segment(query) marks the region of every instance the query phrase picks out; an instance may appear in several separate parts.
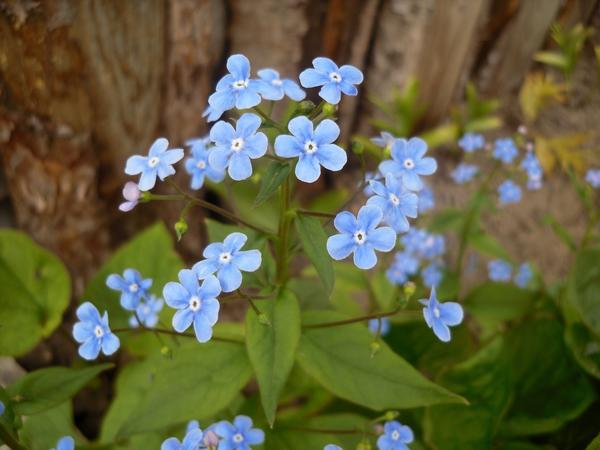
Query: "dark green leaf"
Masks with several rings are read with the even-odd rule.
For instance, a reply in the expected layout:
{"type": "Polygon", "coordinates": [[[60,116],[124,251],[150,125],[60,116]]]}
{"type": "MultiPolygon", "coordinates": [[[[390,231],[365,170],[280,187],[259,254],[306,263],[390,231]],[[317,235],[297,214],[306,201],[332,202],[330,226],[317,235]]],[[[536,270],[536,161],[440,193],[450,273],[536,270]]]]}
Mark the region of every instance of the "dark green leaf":
{"type": "Polygon", "coordinates": [[[332,261],[326,249],[327,236],[320,221],[316,218],[305,215],[299,214],[295,221],[297,230],[305,252],[311,262],[315,268],[326,289],[330,293],[333,289],[335,279],[332,261]]]}
{"type": "Polygon", "coordinates": [[[487,233],[480,232],[474,233],[469,236],[468,242],[472,247],[483,255],[501,259],[510,262],[512,259],[504,247],[497,240],[487,233]]]}
{"type": "Polygon", "coordinates": [[[569,296],[570,300],[580,314],[582,320],[590,329],[594,333],[600,337],[600,250],[587,250],[580,253],[577,257],[573,267],[569,282],[569,296]]]}
{"type": "Polygon", "coordinates": [[[248,310],[246,318],[246,327],[247,337],[246,344],[248,355],[255,371],[260,390],[261,399],[268,422],[272,426],[274,422],[279,397],[294,363],[296,351],[300,337],[300,310],[295,296],[290,292],[283,292],[276,298],[262,303],[261,311],[269,317],[270,325],[261,324],[256,314],[252,309],[248,310]]]}
{"type": "Polygon", "coordinates": [[[73,424],[72,411],[71,403],[68,401],[41,413],[30,416],[24,422],[22,430],[20,432],[20,437],[30,450],[46,450],[50,448],[55,448],[59,439],[64,436],[73,436],[77,442],[77,433],[73,424]]]}
{"type": "Polygon", "coordinates": [[[13,406],[15,413],[22,415],[28,415],[38,413],[63,403],[74,395],[101,372],[112,367],[112,364],[104,364],[81,368],[51,367],[37,370],[29,373],[7,388],[7,392],[14,399],[13,406]]]}
{"type": "Polygon", "coordinates": [[[574,357],[583,369],[596,378],[600,380],[600,339],[595,338],[588,328],[579,322],[575,322],[566,326],[565,333],[565,340],[572,352],[574,357]]]}
{"type": "Polygon", "coordinates": [[[270,198],[277,190],[280,185],[284,182],[290,171],[290,164],[274,161],[268,166],[262,179],[259,191],[254,202],[255,207],[259,205],[270,198]]]}
{"type": "Polygon", "coordinates": [[[21,355],[35,346],[43,337],[47,337],[59,325],[62,315],[68,304],[70,296],[70,280],[67,270],[58,258],[33,242],[26,234],[17,231],[5,229],[0,231],[0,355],[21,355]]]}
{"type": "Polygon", "coordinates": [[[600,450],[600,434],[598,434],[593,440],[586,448],[586,450],[600,450]]]}
{"type": "MultiPolygon", "coordinates": [[[[303,331],[298,352],[298,362],[304,370],[326,388],[339,397],[375,410],[411,408],[441,403],[459,403],[465,401],[462,398],[431,382],[383,343],[379,351],[372,357],[370,345],[374,337],[363,324],[352,324],[339,327],[317,328],[307,328],[303,331]]],[[[311,312],[304,315],[305,324],[321,323],[345,319],[347,316],[332,312],[311,312]]]]}

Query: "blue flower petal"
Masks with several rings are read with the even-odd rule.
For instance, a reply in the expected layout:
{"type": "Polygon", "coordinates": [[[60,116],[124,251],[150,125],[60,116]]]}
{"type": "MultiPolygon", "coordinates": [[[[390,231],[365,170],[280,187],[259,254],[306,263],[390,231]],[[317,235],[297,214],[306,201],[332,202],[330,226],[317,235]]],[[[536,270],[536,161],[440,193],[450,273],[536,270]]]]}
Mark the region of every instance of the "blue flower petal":
{"type": "Polygon", "coordinates": [[[136,175],[141,173],[146,170],[148,158],[143,156],[135,155],[128,158],[125,169],[125,173],[129,175],[136,175]]]}
{"type": "Polygon", "coordinates": [[[228,252],[232,253],[237,251],[241,249],[246,243],[248,238],[244,233],[238,232],[233,232],[228,235],[223,242],[223,249],[228,252]]]}
{"type": "Polygon", "coordinates": [[[181,284],[174,282],[168,282],[163,289],[163,297],[168,306],[172,308],[180,309],[188,307],[189,293],[181,284]]]}
{"type": "Polygon", "coordinates": [[[233,152],[231,156],[228,168],[227,168],[229,176],[234,180],[239,181],[244,180],[248,178],[252,175],[252,167],[250,159],[247,155],[241,152],[237,153],[233,152]]]}
{"type": "Polygon", "coordinates": [[[188,293],[193,294],[197,291],[198,287],[199,287],[198,278],[196,274],[193,270],[187,269],[183,269],[179,271],[178,277],[182,286],[186,289],[188,293]]]}
{"type": "Polygon", "coordinates": [[[299,142],[297,138],[289,135],[280,135],[276,138],[274,147],[276,155],[282,157],[287,158],[298,157],[303,151],[303,145],[299,142]]]}
{"type": "Polygon", "coordinates": [[[297,83],[291,80],[282,80],[282,86],[286,96],[295,101],[302,101],[306,96],[305,91],[300,88],[297,83]]]}
{"type": "Polygon", "coordinates": [[[192,323],[194,319],[194,312],[190,308],[181,309],[177,310],[172,319],[172,323],[173,327],[177,332],[181,333],[188,329],[192,323]]]}
{"type": "Polygon", "coordinates": [[[192,269],[196,274],[197,278],[204,279],[210,275],[214,274],[219,268],[219,264],[217,260],[213,259],[206,259],[201,261],[200,261],[195,264],[192,269]]]}
{"type": "Polygon", "coordinates": [[[313,139],[314,135],[313,130],[313,123],[305,116],[298,116],[293,119],[289,122],[288,127],[289,131],[301,141],[299,142],[303,142],[310,139],[313,139]]]}
{"type": "Polygon", "coordinates": [[[325,168],[332,171],[338,171],[343,168],[347,161],[347,155],[345,151],[340,147],[334,144],[323,144],[318,147],[318,150],[315,155],[321,165],[325,168]]]}
{"type": "Polygon", "coordinates": [[[258,115],[251,113],[244,113],[238,120],[236,124],[236,133],[237,137],[241,137],[245,140],[250,136],[255,133],[262,123],[261,119],[258,115]]]}
{"type": "Polygon", "coordinates": [[[155,186],[157,174],[157,170],[152,170],[146,169],[142,174],[139,181],[138,186],[141,191],[149,191],[155,186]]]}
{"type": "MultiPolygon", "coordinates": [[[[205,318],[208,323],[212,326],[218,321],[218,316],[220,308],[220,302],[214,298],[208,298],[203,301],[202,310],[202,314],[205,318]]],[[[220,285],[219,288],[220,291],[220,285]]]]}
{"type": "Polygon", "coordinates": [[[276,80],[280,78],[279,72],[273,69],[269,68],[265,68],[257,71],[257,75],[262,79],[270,82],[274,80],[276,80]]]}
{"type": "Polygon", "coordinates": [[[332,143],[339,137],[340,131],[339,127],[332,119],[326,119],[319,123],[319,124],[314,131],[314,139],[319,147],[323,144],[328,144],[332,143]]]}
{"type": "Polygon", "coordinates": [[[163,442],[161,446],[161,450],[181,450],[181,445],[178,439],[174,437],[170,437],[163,442]]]}
{"type": "Polygon", "coordinates": [[[94,337],[94,329],[95,327],[92,322],[85,321],[87,322],[78,322],[74,324],[73,329],[73,336],[75,340],[79,343],[83,343],[89,339],[94,337]]]}
{"type": "Polygon", "coordinates": [[[111,355],[117,351],[120,345],[120,340],[116,335],[112,333],[108,333],[103,336],[102,341],[102,351],[106,356],[111,355]]]}
{"type": "Polygon", "coordinates": [[[212,328],[209,323],[203,315],[197,314],[194,319],[193,323],[196,336],[197,340],[202,343],[208,342],[212,337],[213,333],[212,328]]]}
{"type": "Polygon", "coordinates": [[[251,429],[253,424],[252,419],[249,417],[244,415],[240,415],[235,417],[233,424],[237,428],[238,432],[242,432],[243,433],[251,429]]]}
{"type": "Polygon", "coordinates": [[[228,148],[218,147],[210,151],[209,158],[209,164],[217,170],[224,171],[228,166],[230,162],[230,158],[233,152],[228,148]]]}
{"type": "Polygon", "coordinates": [[[76,314],[79,320],[83,322],[87,322],[100,323],[100,315],[96,307],[90,302],[83,302],[77,309],[76,314]]]}
{"type": "Polygon", "coordinates": [[[235,104],[237,109],[246,109],[251,108],[257,105],[261,102],[261,98],[259,94],[254,90],[250,88],[245,88],[247,89],[240,90],[237,97],[235,104]]]}
{"type": "MultiPolygon", "coordinates": [[[[211,128],[210,133],[210,140],[218,145],[223,146],[229,146],[232,140],[236,138],[236,131],[233,126],[229,123],[224,121],[219,121],[211,128]]],[[[214,150],[210,152],[211,154],[214,150]]]]}
{"type": "Polygon", "coordinates": [[[313,59],[312,63],[316,70],[323,73],[328,74],[332,72],[338,72],[339,70],[338,66],[330,59],[325,57],[318,57],[313,59]]]}
{"type": "Polygon", "coordinates": [[[415,191],[419,191],[423,186],[422,182],[418,174],[413,171],[403,171],[402,174],[402,180],[407,189],[415,191]]]}
{"type": "Polygon", "coordinates": [[[455,302],[445,302],[438,305],[440,312],[440,319],[447,325],[451,326],[455,326],[461,323],[464,315],[462,306],[455,302]]]}
{"type": "Polygon", "coordinates": [[[100,352],[101,348],[101,344],[99,339],[93,337],[85,342],[79,347],[78,352],[81,357],[87,360],[93,360],[97,358],[100,352]]]}
{"type": "Polygon", "coordinates": [[[222,267],[219,271],[217,275],[222,288],[224,292],[233,292],[241,286],[242,280],[242,275],[239,269],[232,264],[229,264],[222,267]]]}
{"type": "Polygon", "coordinates": [[[356,245],[352,235],[348,234],[338,234],[332,236],[328,238],[327,243],[327,250],[330,256],[335,260],[342,260],[349,256],[355,249],[356,245]]]}
{"type": "Polygon", "coordinates": [[[329,103],[335,105],[339,103],[341,99],[341,89],[337,83],[330,82],[322,86],[319,92],[319,96],[329,103]]]}
{"type": "Polygon", "coordinates": [[[263,132],[259,132],[254,135],[246,139],[244,151],[250,158],[255,159],[259,158],[265,155],[267,151],[268,145],[268,138],[263,132]]]}
{"type": "Polygon", "coordinates": [[[437,163],[434,158],[426,157],[417,162],[415,169],[419,175],[430,175],[434,173],[437,169],[437,163]]]}
{"type": "Polygon", "coordinates": [[[214,275],[210,275],[203,280],[200,290],[203,298],[216,298],[221,292],[221,285],[218,280],[214,275]]]}
{"type": "Polygon", "coordinates": [[[353,85],[347,82],[343,81],[339,83],[339,87],[341,91],[342,92],[346,95],[351,96],[356,96],[358,93],[358,89],[353,85]]]}
{"type": "Polygon", "coordinates": [[[312,183],[316,181],[319,177],[321,172],[320,165],[318,160],[313,154],[309,155],[302,153],[299,158],[299,160],[295,168],[295,173],[297,178],[301,181],[308,183],[312,183]]]}
{"type": "Polygon", "coordinates": [[[235,80],[244,80],[250,77],[250,63],[247,57],[241,54],[234,54],[229,57],[226,64],[228,70],[233,76],[235,80]]]}
{"type": "Polygon", "coordinates": [[[433,330],[435,335],[443,342],[449,342],[451,339],[451,333],[449,327],[440,320],[435,320],[434,318],[433,323],[433,330]]]}
{"type": "Polygon", "coordinates": [[[383,252],[391,251],[394,247],[396,242],[396,234],[392,228],[388,227],[381,227],[368,232],[367,239],[369,244],[373,246],[377,250],[383,252]]]}
{"type": "Polygon", "coordinates": [[[337,230],[342,233],[346,233],[353,234],[357,230],[358,226],[355,216],[351,213],[347,211],[342,211],[336,215],[334,221],[334,225],[337,230]]]}
{"type": "Polygon", "coordinates": [[[354,254],[354,263],[357,267],[361,269],[366,270],[370,269],[376,265],[377,261],[377,257],[374,250],[372,246],[366,243],[362,245],[357,245],[354,254]]]}
{"type": "Polygon", "coordinates": [[[257,428],[247,430],[244,434],[247,443],[251,445],[259,445],[263,443],[265,439],[265,435],[263,431],[257,428]]]}
{"type": "Polygon", "coordinates": [[[331,81],[328,75],[321,73],[314,69],[310,68],[306,69],[300,73],[299,78],[301,85],[306,88],[311,88],[323,85],[331,81]]]}
{"type": "Polygon", "coordinates": [[[368,232],[376,228],[381,221],[383,217],[383,213],[380,208],[371,205],[367,205],[360,208],[357,217],[357,222],[359,227],[364,230],[368,232]]]}
{"type": "Polygon", "coordinates": [[[56,446],[56,450],[73,450],[75,446],[74,439],[70,436],[65,436],[61,438],[60,438],[56,446]]]}
{"type": "Polygon", "coordinates": [[[236,253],[235,257],[232,262],[234,264],[242,271],[251,272],[257,271],[261,264],[262,258],[261,252],[258,250],[249,250],[247,251],[240,251],[236,253]]]}
{"type": "Polygon", "coordinates": [[[338,72],[342,77],[343,81],[353,84],[359,84],[363,82],[363,74],[360,70],[355,67],[351,65],[344,65],[339,68],[338,72]]]}

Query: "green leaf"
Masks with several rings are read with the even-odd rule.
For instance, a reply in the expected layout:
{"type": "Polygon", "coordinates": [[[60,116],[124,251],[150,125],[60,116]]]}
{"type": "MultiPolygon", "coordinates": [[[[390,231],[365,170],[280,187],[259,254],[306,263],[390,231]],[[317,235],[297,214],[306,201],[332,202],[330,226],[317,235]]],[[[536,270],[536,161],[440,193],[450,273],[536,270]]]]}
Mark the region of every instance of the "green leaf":
{"type": "Polygon", "coordinates": [[[468,242],[475,250],[486,256],[502,259],[508,262],[512,261],[511,257],[503,246],[495,238],[488,234],[483,232],[480,232],[469,235],[468,242]]]}
{"type": "Polygon", "coordinates": [[[600,337],[600,250],[585,250],[578,255],[575,261],[569,280],[569,299],[578,311],[580,313],[581,319],[589,328],[594,333],[600,337]]]}
{"type": "Polygon", "coordinates": [[[440,405],[427,408],[424,423],[425,438],[431,447],[447,450],[478,449],[493,448],[493,438],[504,411],[508,405],[511,397],[511,384],[510,373],[505,364],[501,364],[502,339],[496,339],[468,360],[456,365],[441,375],[437,381],[448,388],[462,395],[469,400],[470,405],[440,405]]]}
{"type": "Polygon", "coordinates": [[[432,217],[428,227],[431,232],[439,233],[452,230],[457,232],[463,226],[465,214],[462,209],[448,208],[438,212],[434,215],[432,217]]]}
{"type": "Polygon", "coordinates": [[[543,51],[541,52],[537,52],[534,56],[535,61],[539,62],[556,67],[560,69],[564,69],[568,66],[568,62],[565,57],[561,54],[556,52],[543,51]]]}
{"type": "Polygon", "coordinates": [[[598,434],[593,440],[586,448],[586,450],[600,450],[600,434],[598,434]]]}
{"type": "Polygon", "coordinates": [[[59,439],[64,436],[72,436],[78,442],[77,432],[73,424],[73,417],[71,403],[68,401],[43,412],[27,417],[20,432],[20,437],[30,450],[46,450],[50,448],[55,448],[59,439]]]}
{"type": "Polygon", "coordinates": [[[335,279],[332,261],[326,249],[326,245],[328,237],[324,230],[323,226],[317,218],[305,215],[299,214],[295,220],[296,228],[306,254],[315,268],[327,291],[329,293],[333,290],[335,279]]]}
{"type": "Polygon", "coordinates": [[[41,412],[61,404],[74,395],[101,372],[112,367],[112,363],[98,365],[81,368],[51,367],[37,370],[27,374],[6,389],[8,393],[13,399],[13,407],[16,414],[23,415],[29,415],[41,412]]]}
{"type": "MultiPolygon", "coordinates": [[[[144,278],[153,278],[151,292],[162,298],[162,288],[169,281],[177,280],[178,271],[183,268],[183,262],[174,250],[172,237],[162,223],[158,223],[139,233],[131,240],[119,248],[101,268],[92,279],[86,288],[82,301],[91,301],[101,312],[108,311],[111,328],[129,327],[129,319],[131,313],[120,307],[120,293],[110,289],[105,284],[107,276],[114,273],[122,275],[123,271],[128,268],[133,268],[139,271],[144,278]]],[[[156,337],[149,333],[132,334],[121,336],[121,344],[135,353],[146,354],[157,346],[156,337]]],[[[160,317],[162,321],[169,322],[173,311],[168,308],[163,308],[160,317]]]]}
{"type": "Polygon", "coordinates": [[[32,241],[26,234],[18,231],[5,229],[0,231],[0,355],[18,356],[32,349],[43,337],[48,337],[60,323],[63,312],[67,308],[70,297],[70,279],[67,270],[58,258],[32,241]]]}
{"type": "Polygon", "coordinates": [[[262,404],[269,424],[273,426],[279,397],[294,363],[296,351],[300,337],[300,309],[294,295],[290,292],[284,291],[275,299],[263,302],[262,312],[266,314],[270,321],[270,325],[261,324],[256,314],[252,309],[247,310],[246,325],[247,335],[246,346],[249,358],[254,368],[259,386],[262,404]]]}
{"type": "Polygon", "coordinates": [[[268,166],[262,180],[259,191],[254,202],[255,207],[259,205],[270,198],[277,190],[280,185],[284,182],[290,171],[290,164],[274,161],[268,166]]]}
{"type": "Polygon", "coordinates": [[[549,225],[556,236],[560,238],[561,240],[570,250],[575,251],[577,246],[573,237],[566,228],[555,219],[551,214],[547,213],[543,219],[543,223],[549,225]]]}
{"type": "MultiPolygon", "coordinates": [[[[351,324],[339,327],[307,328],[303,331],[297,356],[300,366],[323,386],[339,397],[375,410],[410,408],[420,407],[440,403],[456,403],[465,402],[462,398],[431,382],[383,343],[379,351],[372,357],[370,345],[374,337],[363,324],[351,324]]],[[[346,316],[333,312],[310,312],[302,316],[306,324],[322,323],[346,319],[346,316]]]]}
{"type": "Polygon", "coordinates": [[[122,389],[111,406],[107,418],[109,429],[103,432],[103,437],[107,438],[115,435],[115,428],[117,437],[125,437],[138,433],[158,430],[196,418],[208,417],[225,408],[236,396],[252,375],[252,370],[243,345],[217,342],[202,344],[191,342],[174,349],[170,358],[159,355],[149,358],[127,374],[127,386],[118,386],[122,389]],[[124,395],[121,400],[119,394],[124,395]]]}
{"type": "Polygon", "coordinates": [[[582,323],[576,322],[566,326],[565,333],[565,340],[575,358],[581,367],[594,377],[600,380],[600,339],[595,338],[591,332],[582,323]]]}

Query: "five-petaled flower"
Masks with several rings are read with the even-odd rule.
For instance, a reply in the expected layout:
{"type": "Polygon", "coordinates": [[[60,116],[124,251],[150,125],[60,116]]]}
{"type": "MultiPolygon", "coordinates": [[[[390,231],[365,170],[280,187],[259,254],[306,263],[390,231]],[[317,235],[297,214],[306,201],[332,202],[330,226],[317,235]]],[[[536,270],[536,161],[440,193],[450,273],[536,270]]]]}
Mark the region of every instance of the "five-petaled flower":
{"type": "Polygon", "coordinates": [[[140,303],[141,299],[148,296],[148,291],[152,285],[153,281],[152,279],[143,279],[140,273],[136,270],[130,268],[125,270],[122,277],[117,274],[112,274],[107,277],[106,284],[111,289],[121,292],[120,303],[123,308],[130,311],[134,311],[140,303]]]}
{"type": "Polygon", "coordinates": [[[380,318],[376,318],[368,320],[368,328],[370,332],[384,336],[388,334],[391,329],[391,323],[388,317],[382,317],[380,318]]]}
{"type": "Polygon", "coordinates": [[[135,310],[135,314],[131,316],[129,322],[131,327],[138,327],[140,324],[144,327],[152,328],[158,323],[159,317],[158,315],[163,307],[164,301],[154,295],[149,295],[146,301],[141,301],[135,310]]]}
{"type": "Polygon", "coordinates": [[[75,444],[74,439],[70,436],[62,436],[58,441],[55,448],[51,449],[52,450],[74,450],[75,446],[75,444]]]}
{"type": "Polygon", "coordinates": [[[296,176],[299,180],[309,183],[316,181],[320,175],[322,166],[328,170],[337,171],[341,170],[347,161],[346,152],[340,147],[332,143],[339,137],[340,130],[336,123],[329,119],[324,119],[313,131],[313,123],[306,116],[299,116],[289,121],[288,128],[292,135],[279,135],[275,141],[275,152],[278,156],[286,158],[299,158],[295,171],[296,176]]]}
{"type": "Polygon", "coordinates": [[[281,100],[284,96],[284,95],[295,101],[300,101],[305,98],[306,94],[299,86],[296,82],[290,79],[281,79],[278,71],[270,68],[266,68],[258,71],[257,73],[260,79],[266,83],[270,84],[273,87],[272,92],[265,92],[262,97],[268,100],[281,100]]]}
{"type": "Polygon", "coordinates": [[[193,266],[193,270],[198,278],[201,279],[216,273],[218,279],[224,292],[230,292],[234,291],[240,287],[242,282],[242,275],[241,271],[248,272],[254,272],[260,267],[262,260],[262,256],[260,251],[255,249],[249,250],[241,250],[247,240],[247,236],[239,232],[235,232],[228,235],[222,243],[211,243],[203,251],[204,260],[198,262],[193,266]]]}
{"type": "Polygon", "coordinates": [[[380,163],[379,170],[384,175],[390,173],[396,177],[400,177],[406,188],[417,191],[423,188],[423,183],[419,176],[429,175],[433,174],[437,169],[437,164],[435,159],[430,157],[424,157],[427,150],[427,145],[425,141],[419,138],[412,138],[407,141],[406,139],[396,139],[392,145],[391,152],[392,160],[386,160],[380,163]]]}
{"type": "Polygon", "coordinates": [[[507,262],[503,260],[493,260],[488,263],[488,273],[490,280],[495,281],[500,281],[505,282],[510,280],[512,275],[512,269],[511,265],[507,262]]]}
{"type": "Polygon", "coordinates": [[[368,199],[367,205],[374,205],[380,208],[384,214],[384,219],[387,224],[393,228],[396,233],[407,232],[410,227],[407,217],[416,218],[418,210],[418,196],[404,187],[400,179],[388,173],[385,178],[385,185],[378,181],[371,181],[370,184],[374,195],[368,199]]]}
{"type": "Polygon", "coordinates": [[[600,188],[600,169],[589,169],[586,174],[585,180],[594,188],[600,188]]]}
{"type": "Polygon", "coordinates": [[[264,441],[264,433],[261,429],[253,428],[253,420],[249,417],[244,415],[240,415],[234,418],[233,424],[227,421],[218,422],[213,429],[220,438],[218,450],[250,450],[252,445],[261,445],[264,441]]]}
{"type": "Polygon", "coordinates": [[[167,305],[177,310],[172,319],[173,328],[181,334],[193,324],[194,329],[197,340],[202,343],[209,341],[212,336],[212,328],[218,320],[220,305],[216,297],[221,293],[221,287],[216,277],[210,275],[205,278],[201,285],[194,271],[188,269],[184,269],[179,272],[179,282],[170,282],[165,285],[163,291],[163,296],[167,305]]]}
{"type": "Polygon", "coordinates": [[[206,147],[206,143],[204,139],[198,139],[191,142],[190,157],[185,160],[185,169],[191,177],[190,184],[191,188],[196,190],[203,187],[205,178],[207,178],[214,182],[221,182],[225,176],[224,170],[217,170],[209,164],[208,160],[210,151],[206,147]]]}
{"type": "Polygon", "coordinates": [[[459,184],[463,184],[467,183],[473,179],[477,174],[479,170],[478,166],[471,164],[461,163],[452,171],[451,176],[455,183],[459,184]]]}
{"type": "Polygon", "coordinates": [[[429,299],[423,299],[418,301],[425,306],[423,309],[423,316],[429,328],[433,329],[434,334],[443,342],[449,342],[451,338],[450,326],[455,326],[461,323],[463,319],[463,310],[461,304],[454,302],[448,302],[442,303],[437,300],[435,288],[432,288],[429,299]]]}
{"type": "Polygon", "coordinates": [[[338,104],[341,98],[342,92],[346,95],[353,96],[357,95],[358,91],[355,85],[362,83],[363,79],[363,75],[361,71],[352,65],[345,65],[338,67],[331,59],[323,57],[318,57],[313,60],[313,68],[306,69],[299,74],[300,82],[303,87],[308,88],[322,86],[318,95],[330,104],[338,104]]]}
{"type": "Polygon", "coordinates": [[[119,205],[119,209],[124,212],[131,211],[138,203],[141,196],[141,192],[138,186],[135,182],[129,181],[123,186],[122,194],[125,200],[119,205]]]}
{"type": "Polygon", "coordinates": [[[75,340],[81,344],[78,351],[80,356],[87,360],[91,360],[96,359],[101,351],[106,355],[110,355],[116,352],[120,345],[120,339],[110,331],[108,320],[108,314],[106,311],[102,317],[96,308],[91,302],[85,302],[78,307],[76,312],[79,322],[75,323],[73,329],[73,335],[75,340]]]}
{"type": "Polygon", "coordinates": [[[238,120],[235,128],[227,122],[221,120],[215,124],[210,131],[210,139],[216,145],[209,153],[208,162],[216,171],[223,171],[227,168],[228,173],[231,178],[237,181],[249,178],[253,173],[251,159],[256,159],[261,157],[267,152],[268,140],[265,134],[257,131],[261,124],[261,118],[251,113],[245,113],[238,120]]]}
{"type": "Polygon", "coordinates": [[[519,267],[514,279],[515,284],[522,288],[526,288],[532,280],[534,274],[529,263],[522,263],[519,267]]]}
{"type": "Polygon", "coordinates": [[[512,138],[502,138],[496,140],[494,144],[493,157],[509,165],[518,155],[518,150],[512,138]]]}
{"type": "Polygon", "coordinates": [[[181,442],[175,437],[171,437],[167,439],[163,442],[161,446],[161,450],[197,450],[201,448],[204,448],[203,443],[204,434],[199,427],[188,430],[184,438],[181,442]]]}
{"type": "Polygon", "coordinates": [[[377,262],[375,251],[388,252],[394,248],[396,241],[396,234],[392,228],[386,226],[377,228],[383,218],[383,212],[378,206],[366,205],[359,210],[357,217],[347,211],[340,212],[334,219],[334,226],[341,233],[329,237],[327,243],[327,251],[334,260],[342,260],[352,254],[354,263],[359,269],[369,269],[375,266],[377,262]]]}
{"type": "Polygon", "coordinates": [[[467,133],[460,138],[459,142],[458,140],[458,145],[467,153],[471,153],[475,151],[484,147],[485,143],[484,137],[480,134],[472,133],[467,133]]]}
{"type": "Polygon", "coordinates": [[[410,444],[415,439],[412,431],[408,426],[404,425],[397,421],[390,421],[385,423],[384,428],[384,433],[377,439],[377,445],[380,450],[408,450],[408,446],[405,444],[410,444]]]}
{"type": "Polygon", "coordinates": [[[517,203],[521,200],[522,194],[521,188],[515,183],[511,180],[505,180],[498,188],[499,200],[501,204],[506,204],[517,203]]]}
{"type": "Polygon", "coordinates": [[[169,143],[167,139],[163,138],[158,138],[151,146],[149,150],[148,156],[133,155],[126,162],[125,174],[134,175],[141,174],[138,186],[141,191],[147,191],[152,189],[155,185],[157,176],[162,180],[175,173],[175,169],[172,166],[184,157],[184,152],[182,148],[177,148],[168,150],[169,143]]]}

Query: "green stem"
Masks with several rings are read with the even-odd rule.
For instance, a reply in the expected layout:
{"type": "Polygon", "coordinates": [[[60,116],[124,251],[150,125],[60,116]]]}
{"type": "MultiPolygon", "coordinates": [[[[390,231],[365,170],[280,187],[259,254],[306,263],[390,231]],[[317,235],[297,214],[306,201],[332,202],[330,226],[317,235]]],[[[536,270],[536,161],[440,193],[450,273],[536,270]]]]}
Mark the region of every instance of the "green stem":
{"type": "MultiPolygon", "coordinates": [[[[196,335],[193,333],[180,333],[174,330],[165,329],[159,328],[148,328],[144,326],[138,328],[117,328],[110,330],[114,333],[123,333],[130,332],[149,331],[155,333],[159,333],[168,335],[179,336],[196,339],[196,335]]],[[[211,339],[215,341],[225,342],[238,344],[242,344],[245,342],[235,339],[213,336],[211,339]]]]}
{"type": "Polygon", "coordinates": [[[268,126],[275,128],[281,132],[287,135],[288,131],[284,126],[283,126],[270,118],[268,114],[261,110],[260,107],[256,106],[251,109],[258,114],[259,114],[263,120],[264,123],[268,126]]]}
{"type": "MultiPolygon", "coordinates": [[[[371,314],[354,318],[336,321],[320,323],[313,324],[303,325],[303,328],[326,328],[346,325],[369,320],[374,319],[378,319],[395,315],[403,309],[400,305],[399,307],[391,311],[371,314]]],[[[420,314],[418,311],[403,311],[406,313],[415,313],[420,314]]]]}
{"type": "Polygon", "coordinates": [[[579,245],[580,250],[585,248],[588,244],[591,237],[594,229],[600,222],[600,210],[595,210],[590,214],[588,222],[581,241],[580,246],[579,245]]]}
{"type": "Polygon", "coordinates": [[[19,442],[18,438],[11,433],[1,422],[0,425],[0,441],[7,445],[10,448],[14,450],[27,450],[25,446],[19,442]]]}
{"type": "Polygon", "coordinates": [[[284,180],[281,189],[281,205],[278,232],[278,242],[276,260],[276,280],[279,285],[283,285],[287,278],[289,239],[290,229],[292,224],[293,218],[290,213],[291,197],[292,192],[291,185],[291,175],[284,180]]]}
{"type": "Polygon", "coordinates": [[[236,291],[240,297],[248,301],[249,304],[257,316],[261,314],[261,312],[256,305],[251,297],[240,290],[239,289],[236,291]]]}
{"type": "Polygon", "coordinates": [[[297,212],[304,215],[319,217],[330,218],[334,218],[335,214],[323,212],[307,210],[302,209],[298,209],[297,212]]]}
{"type": "Polygon", "coordinates": [[[322,110],[324,105],[325,105],[325,101],[322,100],[309,115],[308,118],[311,120],[315,119],[320,114],[322,110]]]}
{"type": "Polygon", "coordinates": [[[363,192],[367,184],[363,176],[363,180],[356,190],[353,193],[344,203],[338,210],[336,213],[332,214],[330,218],[324,223],[324,227],[325,226],[329,225],[338,214],[343,211],[352,204],[359,194],[363,192]]]}

